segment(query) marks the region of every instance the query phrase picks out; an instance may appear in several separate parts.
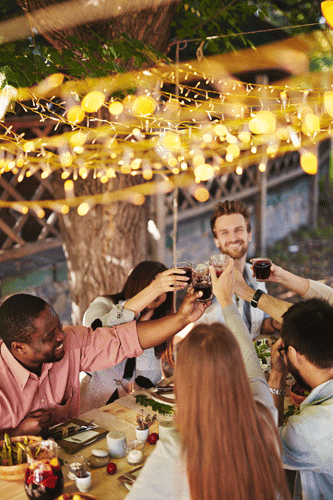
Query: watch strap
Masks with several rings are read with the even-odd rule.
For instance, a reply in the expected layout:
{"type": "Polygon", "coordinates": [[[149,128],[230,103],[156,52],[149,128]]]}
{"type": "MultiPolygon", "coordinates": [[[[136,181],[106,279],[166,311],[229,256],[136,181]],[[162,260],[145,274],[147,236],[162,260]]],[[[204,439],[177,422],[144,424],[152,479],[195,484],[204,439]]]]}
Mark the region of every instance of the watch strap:
{"type": "Polygon", "coordinates": [[[270,392],[275,395],[284,396],[285,396],[286,392],[285,390],[276,389],[274,388],[270,388],[270,392]]]}
{"type": "Polygon", "coordinates": [[[258,304],[259,298],[260,300],[261,295],[265,293],[263,290],[259,289],[258,288],[255,292],[250,304],[251,304],[252,307],[256,308],[258,304]]]}

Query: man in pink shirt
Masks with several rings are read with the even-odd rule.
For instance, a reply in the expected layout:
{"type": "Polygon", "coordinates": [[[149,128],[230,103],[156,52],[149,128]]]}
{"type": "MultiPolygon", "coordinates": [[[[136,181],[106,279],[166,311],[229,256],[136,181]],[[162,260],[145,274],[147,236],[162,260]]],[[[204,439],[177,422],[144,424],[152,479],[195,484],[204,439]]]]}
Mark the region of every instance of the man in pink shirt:
{"type": "Polygon", "coordinates": [[[84,371],[94,371],[110,367],[129,357],[135,357],[142,354],[143,350],[160,344],[200,317],[206,306],[196,300],[202,292],[187,295],[177,313],[165,317],[161,319],[138,323],[134,321],[109,328],[102,327],[94,331],[82,326],[67,326],[63,328],[55,311],[42,299],[31,295],[19,294],[11,296],[0,307],[0,387],[0,440],[5,432],[12,435],[40,434],[50,426],[79,415],[80,395],[79,372],[84,371]]]}

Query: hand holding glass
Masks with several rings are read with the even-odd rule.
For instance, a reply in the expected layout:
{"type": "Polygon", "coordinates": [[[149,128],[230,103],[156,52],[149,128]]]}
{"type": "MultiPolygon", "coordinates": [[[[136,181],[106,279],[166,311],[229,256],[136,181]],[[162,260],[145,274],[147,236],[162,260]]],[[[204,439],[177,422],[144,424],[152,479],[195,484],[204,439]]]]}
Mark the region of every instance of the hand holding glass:
{"type": "Polygon", "coordinates": [[[209,301],[212,297],[212,283],[208,265],[207,264],[199,263],[193,271],[192,281],[192,285],[195,292],[199,291],[203,292],[202,296],[197,301],[204,302],[209,301]]]}
{"type": "Polygon", "coordinates": [[[229,260],[230,260],[230,256],[226,254],[215,254],[210,256],[209,261],[209,265],[213,266],[214,267],[217,278],[219,278],[222,273],[226,268],[229,260]]]}

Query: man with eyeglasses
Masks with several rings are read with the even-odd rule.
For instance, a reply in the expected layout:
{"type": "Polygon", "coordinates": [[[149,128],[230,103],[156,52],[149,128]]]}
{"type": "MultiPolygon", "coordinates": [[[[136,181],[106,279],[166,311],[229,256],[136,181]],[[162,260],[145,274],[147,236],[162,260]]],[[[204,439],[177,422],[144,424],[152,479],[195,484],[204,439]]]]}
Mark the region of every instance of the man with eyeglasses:
{"type": "Polygon", "coordinates": [[[236,280],[236,290],[244,300],[248,300],[252,307],[259,307],[277,320],[282,320],[281,337],[272,347],[271,358],[271,371],[269,382],[275,405],[279,413],[279,430],[282,446],[282,458],[285,468],[297,471],[294,494],[294,500],[327,500],[333,498],[333,290],[325,285],[293,275],[279,267],[273,265],[271,281],[278,281],[308,299],[294,305],[262,293],[253,300],[253,291],[248,287],[239,273],[235,270],[236,280]],[[289,372],[301,385],[309,388],[310,393],[300,406],[300,412],[290,417],[285,425],[283,425],[284,401],[286,378],[289,372]]]}

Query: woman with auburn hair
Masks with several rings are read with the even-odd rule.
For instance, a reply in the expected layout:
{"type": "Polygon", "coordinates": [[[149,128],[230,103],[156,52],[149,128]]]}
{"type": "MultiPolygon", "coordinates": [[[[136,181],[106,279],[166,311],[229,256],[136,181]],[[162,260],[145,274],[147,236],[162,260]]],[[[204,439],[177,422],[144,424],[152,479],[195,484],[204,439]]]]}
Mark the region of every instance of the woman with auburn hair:
{"type": "MultiPolygon", "coordinates": [[[[90,305],[83,316],[83,326],[91,326],[94,330],[100,326],[111,326],[135,320],[142,321],[161,318],[173,312],[172,299],[172,292],[187,285],[187,278],[180,274],[186,272],[181,269],[168,269],[163,263],[152,261],[143,261],[135,266],[128,276],[121,292],[111,295],[97,297],[90,305]]],[[[112,402],[122,395],[125,395],[134,381],[139,387],[150,388],[157,384],[162,377],[161,360],[162,354],[168,363],[172,364],[172,356],[173,344],[171,340],[153,348],[145,350],[143,354],[137,358],[128,359],[111,368],[88,374],[81,384],[81,402],[80,413],[85,412],[112,402]]]]}
{"type": "Polygon", "coordinates": [[[226,324],[215,323],[211,325],[199,324],[179,343],[175,373],[175,390],[177,403],[176,430],[165,438],[159,440],[156,448],[149,458],[126,500],[290,500],[290,494],[286,482],[279,451],[279,441],[275,422],[276,416],[273,400],[248,331],[232,301],[235,284],[232,260],[218,281],[211,267],[214,293],[222,306],[226,324]]]}

